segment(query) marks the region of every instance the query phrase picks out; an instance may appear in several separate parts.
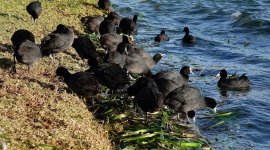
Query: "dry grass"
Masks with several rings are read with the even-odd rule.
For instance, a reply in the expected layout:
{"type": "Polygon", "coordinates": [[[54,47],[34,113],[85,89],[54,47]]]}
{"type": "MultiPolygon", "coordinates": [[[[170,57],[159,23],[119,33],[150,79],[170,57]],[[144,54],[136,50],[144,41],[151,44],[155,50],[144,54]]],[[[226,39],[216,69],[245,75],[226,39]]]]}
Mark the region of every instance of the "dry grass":
{"type": "MultiPolygon", "coordinates": [[[[41,39],[55,28],[57,24],[62,23],[67,25],[74,26],[77,30],[82,31],[79,22],[79,17],[87,15],[100,15],[103,13],[94,7],[97,0],[77,0],[64,2],[63,0],[55,0],[51,1],[45,0],[40,0],[43,7],[43,11],[37,23],[34,23],[26,12],[25,7],[31,0],[17,1],[19,0],[2,0],[0,3],[0,19],[1,23],[0,34],[0,111],[0,145],[1,149],[2,142],[6,143],[9,149],[103,149],[111,149],[111,145],[107,132],[102,125],[98,124],[86,107],[85,103],[75,95],[66,92],[66,86],[55,77],[55,69],[59,66],[58,62],[54,62],[48,58],[43,58],[32,67],[30,72],[27,71],[27,67],[23,65],[17,65],[17,74],[11,74],[10,70],[12,67],[12,54],[10,38],[14,32],[19,29],[27,29],[33,32],[36,38],[38,44],[41,39]]],[[[58,56],[63,58],[62,64],[74,72],[85,69],[81,61],[72,48],[68,53],[63,53],[58,56]]]]}

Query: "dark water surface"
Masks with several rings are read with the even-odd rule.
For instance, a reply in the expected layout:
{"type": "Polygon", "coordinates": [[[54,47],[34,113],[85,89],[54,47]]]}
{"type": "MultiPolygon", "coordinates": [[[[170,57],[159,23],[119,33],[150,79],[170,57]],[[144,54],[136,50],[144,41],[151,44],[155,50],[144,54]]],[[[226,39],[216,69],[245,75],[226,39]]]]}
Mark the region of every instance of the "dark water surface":
{"type": "Polygon", "coordinates": [[[213,97],[219,101],[218,109],[218,113],[235,112],[231,117],[219,119],[218,118],[212,119],[207,118],[203,119],[203,116],[207,116],[208,111],[200,111],[198,117],[196,124],[200,129],[201,134],[207,136],[215,149],[270,149],[270,43],[270,0],[230,0],[226,1],[220,0],[150,0],[112,0],[114,9],[123,16],[130,16],[135,14],[139,14],[139,31],[135,38],[137,43],[151,53],[161,52],[167,54],[164,58],[154,70],[155,72],[161,70],[177,70],[184,65],[189,65],[196,68],[200,68],[205,75],[204,77],[199,77],[200,71],[195,72],[195,75],[191,76],[192,83],[201,89],[204,95],[213,97]],[[216,84],[218,80],[215,76],[221,68],[226,68],[229,73],[233,74],[236,70],[238,74],[247,73],[252,83],[250,91],[220,91],[216,84]],[[181,44],[181,40],[184,34],[182,31],[185,26],[189,27],[192,33],[197,39],[197,44],[192,47],[186,47],[181,44]],[[153,44],[153,38],[159,33],[161,29],[165,29],[170,38],[170,41],[159,45],[153,44]],[[225,122],[210,129],[206,128],[214,125],[221,121],[225,122]]]}

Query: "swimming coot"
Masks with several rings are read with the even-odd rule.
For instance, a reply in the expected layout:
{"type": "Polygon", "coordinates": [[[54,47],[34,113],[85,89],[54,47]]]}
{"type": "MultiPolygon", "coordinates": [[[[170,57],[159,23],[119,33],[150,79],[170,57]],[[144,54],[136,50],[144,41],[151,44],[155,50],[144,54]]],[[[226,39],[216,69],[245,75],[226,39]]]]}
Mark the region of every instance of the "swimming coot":
{"type": "Polygon", "coordinates": [[[166,35],[165,30],[162,30],[160,34],[158,34],[155,38],[155,42],[168,41],[169,41],[169,37],[166,35]]]}
{"type": "Polygon", "coordinates": [[[250,82],[247,76],[244,74],[239,77],[235,75],[231,77],[227,78],[228,74],[227,76],[227,71],[224,69],[222,69],[217,76],[220,76],[220,78],[218,82],[218,87],[222,88],[239,89],[249,88],[250,86],[250,82]]]}
{"type": "Polygon", "coordinates": [[[185,31],[185,36],[183,37],[182,42],[185,44],[194,44],[196,41],[195,37],[194,37],[188,33],[190,32],[188,27],[185,27],[183,31],[184,33],[185,31]]]}

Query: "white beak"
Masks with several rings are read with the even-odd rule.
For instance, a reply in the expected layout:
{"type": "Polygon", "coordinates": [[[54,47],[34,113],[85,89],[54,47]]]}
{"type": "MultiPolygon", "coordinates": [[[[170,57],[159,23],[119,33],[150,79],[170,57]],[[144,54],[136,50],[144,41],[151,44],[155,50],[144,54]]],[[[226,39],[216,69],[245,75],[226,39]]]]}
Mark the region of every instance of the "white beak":
{"type": "Polygon", "coordinates": [[[220,77],[220,71],[216,76],[216,77],[220,77]]]}
{"type": "Polygon", "coordinates": [[[160,53],[160,54],[162,57],[166,55],[167,54],[160,53]]]}
{"type": "Polygon", "coordinates": [[[187,119],[190,124],[194,124],[196,120],[196,116],[195,116],[192,118],[187,117],[187,119]]]}
{"type": "Polygon", "coordinates": [[[190,74],[194,75],[194,72],[192,71],[192,67],[190,67],[190,74]]]}
{"type": "Polygon", "coordinates": [[[215,113],[216,113],[216,107],[211,110],[215,113]]]}

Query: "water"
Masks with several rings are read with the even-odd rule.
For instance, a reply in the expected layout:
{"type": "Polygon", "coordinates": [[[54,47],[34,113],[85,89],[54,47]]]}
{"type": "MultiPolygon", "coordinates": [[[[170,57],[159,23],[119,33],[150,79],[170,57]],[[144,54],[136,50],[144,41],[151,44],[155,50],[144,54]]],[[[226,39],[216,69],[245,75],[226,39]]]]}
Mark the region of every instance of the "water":
{"type": "MultiPolygon", "coordinates": [[[[149,52],[153,54],[159,52],[165,53],[166,57],[154,68],[154,72],[161,70],[177,70],[184,65],[189,65],[201,69],[205,76],[199,77],[200,71],[196,72],[191,78],[193,84],[200,88],[205,95],[210,96],[218,100],[218,110],[223,113],[230,112],[234,112],[233,118],[227,118],[223,124],[210,129],[205,128],[216,124],[216,123],[222,120],[214,119],[198,119],[197,126],[201,129],[201,133],[209,138],[213,145],[214,149],[270,149],[270,106],[269,102],[270,72],[270,2],[269,0],[247,0],[243,1],[231,0],[226,1],[218,0],[214,0],[210,1],[206,0],[147,0],[112,0],[114,9],[123,16],[130,16],[135,14],[139,14],[139,30],[136,36],[136,43],[144,48],[149,52]],[[236,70],[238,74],[247,73],[252,83],[252,88],[248,91],[231,91],[223,92],[218,89],[215,76],[221,68],[226,68],[232,75],[236,70]],[[197,37],[197,44],[192,47],[185,47],[181,44],[181,40],[184,34],[182,31],[185,26],[189,27],[193,36],[197,37]],[[171,41],[158,45],[153,44],[153,38],[159,33],[161,29],[165,29],[171,41]]],[[[209,111],[199,112],[199,118],[205,115],[209,111]]]]}

